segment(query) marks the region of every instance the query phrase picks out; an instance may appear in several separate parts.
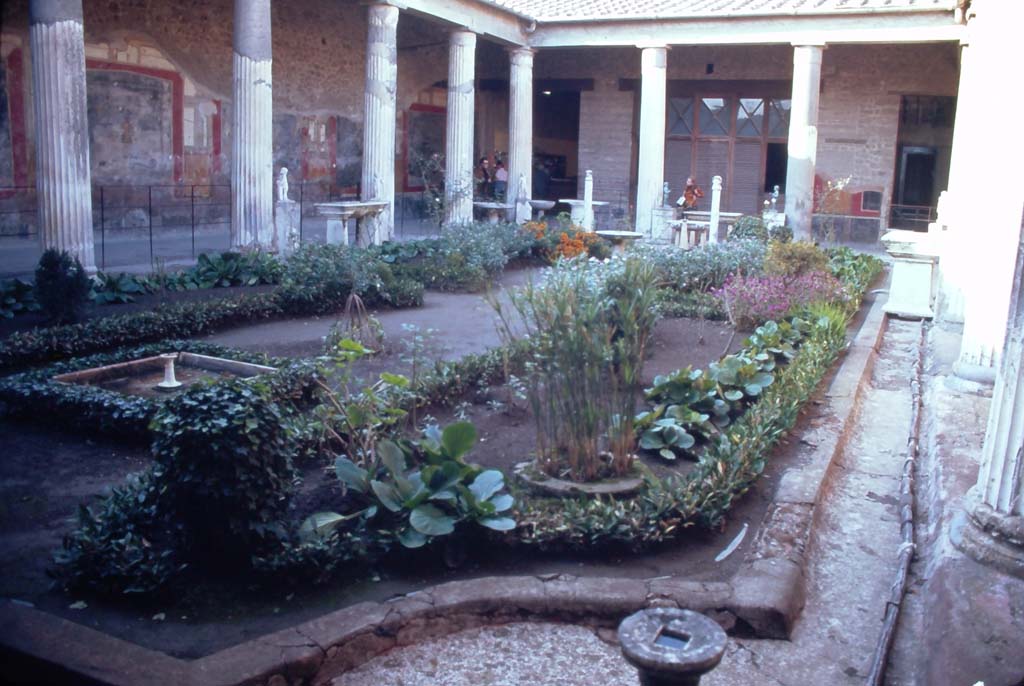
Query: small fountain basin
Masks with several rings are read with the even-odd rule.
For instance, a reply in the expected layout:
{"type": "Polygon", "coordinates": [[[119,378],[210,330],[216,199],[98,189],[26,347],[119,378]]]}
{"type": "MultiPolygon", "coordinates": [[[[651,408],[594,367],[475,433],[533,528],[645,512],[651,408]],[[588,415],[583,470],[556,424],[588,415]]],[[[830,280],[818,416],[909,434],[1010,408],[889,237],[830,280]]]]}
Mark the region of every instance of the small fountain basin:
{"type": "Polygon", "coordinates": [[[149,398],[164,397],[170,392],[179,392],[200,381],[210,379],[247,378],[277,370],[273,367],[187,352],[179,352],[174,361],[175,378],[182,384],[175,389],[157,388],[165,378],[166,356],[160,355],[53,376],[55,382],[93,386],[122,394],[149,398]]]}

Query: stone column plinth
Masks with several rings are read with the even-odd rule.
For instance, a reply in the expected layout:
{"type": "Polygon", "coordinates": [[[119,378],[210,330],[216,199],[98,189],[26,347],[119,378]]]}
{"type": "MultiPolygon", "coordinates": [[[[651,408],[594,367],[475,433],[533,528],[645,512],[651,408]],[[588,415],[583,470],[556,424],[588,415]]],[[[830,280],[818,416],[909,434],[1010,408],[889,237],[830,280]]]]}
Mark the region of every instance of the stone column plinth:
{"type": "Polygon", "coordinates": [[[35,123],[36,179],[39,233],[43,249],[54,248],[74,254],[88,272],[95,272],[88,126],[82,4],[81,0],[31,0],[30,5],[30,35],[35,123]]]}
{"type": "Polygon", "coordinates": [[[231,246],[235,248],[270,248],[272,242],[273,220],[272,69],[270,0],[235,0],[233,38],[232,169],[231,181],[232,195],[231,246]]]}
{"type": "Polygon", "coordinates": [[[360,232],[372,245],[393,238],[394,225],[395,173],[394,169],[397,101],[397,26],[400,12],[397,7],[376,3],[368,8],[368,35],[367,46],[361,200],[380,200],[388,203],[386,209],[378,214],[360,219],[360,232]]]}
{"type": "Polygon", "coordinates": [[[648,238],[652,238],[652,223],[655,208],[661,206],[664,178],[667,76],[667,47],[647,47],[641,51],[642,72],[639,133],[639,151],[635,230],[648,238]]]}
{"type": "Polygon", "coordinates": [[[510,51],[510,60],[509,163],[508,167],[510,190],[509,197],[514,198],[517,205],[516,221],[520,223],[529,219],[528,201],[532,198],[533,102],[533,71],[534,51],[528,48],[518,48],[510,51]],[[511,192],[514,187],[515,193],[511,192]]]}
{"type": "Polygon", "coordinates": [[[906,318],[924,318],[929,319],[934,316],[935,268],[938,257],[931,234],[904,230],[892,230],[883,235],[882,241],[893,260],[893,267],[889,298],[884,308],[887,313],[906,318]]]}
{"type": "Polygon", "coordinates": [[[472,223],[473,193],[473,156],[476,34],[470,31],[460,30],[451,33],[450,41],[446,132],[446,178],[445,185],[446,207],[446,222],[450,224],[472,223]]]}
{"type": "Polygon", "coordinates": [[[823,45],[799,45],[794,47],[794,59],[790,121],[788,137],[788,161],[785,192],[785,212],[788,223],[793,228],[794,240],[811,240],[814,203],[814,186],[821,68],[823,45]]]}
{"type": "Polygon", "coordinates": [[[979,561],[1024,579],[1024,446],[1024,323],[1024,245],[1024,230],[1020,230],[1010,317],[1002,358],[995,384],[977,484],[969,494],[966,515],[957,522],[952,533],[953,541],[959,548],[979,561]]]}

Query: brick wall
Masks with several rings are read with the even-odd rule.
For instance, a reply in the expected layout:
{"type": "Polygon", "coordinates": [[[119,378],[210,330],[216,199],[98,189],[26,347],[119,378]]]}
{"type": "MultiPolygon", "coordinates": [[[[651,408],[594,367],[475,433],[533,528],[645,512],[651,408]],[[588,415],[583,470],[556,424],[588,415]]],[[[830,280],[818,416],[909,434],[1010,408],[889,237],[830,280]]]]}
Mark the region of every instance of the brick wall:
{"type": "Polygon", "coordinates": [[[896,46],[832,46],[825,51],[822,69],[823,88],[820,100],[818,129],[817,176],[822,180],[850,178],[846,193],[850,195],[866,190],[882,191],[881,229],[885,227],[892,195],[896,162],[900,99],[903,94],[937,95],[956,95],[958,84],[958,48],[951,44],[896,46]]]}
{"type": "Polygon", "coordinates": [[[579,172],[577,197],[582,198],[585,170],[592,170],[594,179],[594,199],[609,202],[623,211],[633,202],[631,196],[631,173],[634,143],[633,126],[634,96],[632,92],[619,90],[614,82],[603,80],[597,83],[594,91],[582,92],[580,103],[580,126],[578,156],[578,166],[579,172]]]}
{"type": "MultiPolygon", "coordinates": [[[[100,122],[105,139],[116,123],[119,133],[115,144],[92,143],[93,182],[97,183],[226,183],[231,146],[232,0],[83,0],[84,22],[89,65],[90,111],[109,114],[100,122]],[[182,93],[177,110],[167,97],[159,118],[139,108],[138,88],[165,89],[169,79],[178,79],[182,93]],[[110,63],[128,71],[122,78],[108,78],[96,63],[110,63]],[[170,130],[179,127],[179,139],[175,145],[170,130]],[[216,144],[208,139],[217,132],[216,144]]],[[[358,179],[361,154],[366,42],[366,4],[324,0],[293,0],[272,3],[273,85],[275,164],[288,166],[294,173],[349,186],[358,179]]],[[[404,12],[399,20],[399,112],[416,102],[421,91],[447,76],[446,35],[441,27],[404,12]]],[[[28,158],[28,183],[34,180],[30,51],[28,47],[28,0],[2,3],[3,56],[20,43],[24,57],[24,139],[21,144],[28,158]]],[[[9,153],[6,164],[0,166],[0,185],[12,183],[14,176],[9,153]]],[[[11,78],[3,79],[9,90],[11,78]]]]}

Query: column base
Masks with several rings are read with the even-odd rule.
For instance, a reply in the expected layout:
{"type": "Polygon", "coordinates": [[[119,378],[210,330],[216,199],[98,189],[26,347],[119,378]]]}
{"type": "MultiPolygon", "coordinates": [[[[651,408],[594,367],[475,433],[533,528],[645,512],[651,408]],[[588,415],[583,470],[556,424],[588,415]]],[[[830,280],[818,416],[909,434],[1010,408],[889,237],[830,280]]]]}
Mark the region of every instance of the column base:
{"type": "Polygon", "coordinates": [[[976,488],[972,488],[965,497],[964,510],[952,522],[950,536],[952,543],[962,552],[976,561],[1018,578],[1024,579],[1024,517],[1000,513],[981,501],[976,492],[976,488]]]}
{"type": "Polygon", "coordinates": [[[996,369],[993,367],[958,361],[953,364],[953,374],[961,380],[988,387],[994,386],[996,377],[996,369]]]}

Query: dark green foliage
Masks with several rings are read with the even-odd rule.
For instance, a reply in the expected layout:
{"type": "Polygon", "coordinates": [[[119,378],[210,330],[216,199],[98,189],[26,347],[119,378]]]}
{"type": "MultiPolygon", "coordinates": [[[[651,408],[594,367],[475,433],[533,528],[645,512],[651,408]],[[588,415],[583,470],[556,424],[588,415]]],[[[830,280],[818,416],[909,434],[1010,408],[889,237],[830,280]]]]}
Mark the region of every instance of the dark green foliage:
{"type": "Polygon", "coordinates": [[[738,497],[744,493],[763,471],[771,449],[795,423],[799,412],[845,343],[844,337],[833,337],[834,327],[814,325],[797,354],[781,375],[742,416],[709,443],[696,468],[685,477],[660,480],[648,477],[647,490],[632,499],[582,499],[578,501],[554,501],[547,499],[521,499],[514,511],[518,524],[516,535],[521,543],[551,549],[589,550],[608,545],[641,550],[674,538],[684,529],[697,525],[716,527],[738,497]]]}
{"type": "MultiPolygon", "coordinates": [[[[335,473],[359,502],[360,511],[356,513],[378,530],[391,533],[403,547],[420,548],[434,538],[453,534],[460,522],[475,523],[493,530],[506,531],[515,527],[515,522],[503,514],[513,506],[513,498],[504,492],[504,476],[498,470],[483,470],[479,466],[465,463],[464,457],[476,443],[476,430],[469,422],[457,422],[442,430],[434,426],[416,443],[385,440],[377,444],[374,457],[362,466],[343,456],[336,459],[335,473]]],[[[328,529],[332,530],[353,517],[321,512],[306,523],[307,528],[321,534],[328,529]]]]}
{"type": "Polygon", "coordinates": [[[174,337],[189,337],[202,335],[231,324],[269,319],[283,313],[273,294],[259,294],[225,299],[158,306],[151,310],[124,315],[105,317],[78,324],[17,332],[0,341],[0,369],[11,368],[87,354],[174,337]]]}
{"type": "Polygon", "coordinates": [[[0,318],[10,319],[19,314],[30,312],[39,311],[40,307],[35,297],[34,290],[32,285],[20,279],[5,279],[0,281],[0,318]]]}
{"type": "Polygon", "coordinates": [[[89,299],[91,287],[89,279],[78,259],[65,252],[50,248],[43,253],[35,273],[35,296],[42,310],[55,323],[61,324],[77,321],[89,299]]]}
{"type": "Polygon", "coordinates": [[[92,299],[97,304],[124,304],[134,302],[136,296],[148,292],[147,282],[136,277],[122,272],[118,274],[100,272],[94,277],[92,299]]]}
{"type": "Polygon", "coordinates": [[[170,397],[148,398],[127,395],[93,386],[54,382],[52,376],[90,368],[149,357],[172,351],[185,351],[253,363],[275,365],[279,370],[266,376],[276,399],[287,400],[300,406],[309,405],[316,372],[312,363],[282,359],[268,359],[265,355],[232,349],[210,343],[170,340],[123,350],[78,358],[5,378],[0,381],[0,400],[9,416],[35,421],[60,424],[64,428],[77,430],[92,435],[103,435],[130,442],[146,442],[150,440],[149,424],[159,405],[170,397]]]}
{"type": "Polygon", "coordinates": [[[761,217],[750,215],[744,215],[738,219],[729,235],[729,240],[754,239],[766,244],[769,239],[769,234],[767,226],[761,217]]]}
{"type": "Polygon", "coordinates": [[[295,477],[292,461],[297,451],[287,413],[274,401],[271,386],[258,378],[193,386],[162,405],[153,420],[153,480],[160,486],[158,504],[161,516],[176,524],[182,536],[177,544],[187,557],[203,564],[222,564],[229,569],[249,567],[252,555],[270,548],[287,534],[281,525],[295,477]]]}
{"type": "Polygon", "coordinates": [[[173,535],[166,525],[158,505],[158,491],[150,471],[130,477],[125,485],[114,489],[93,508],[81,506],[78,513],[78,528],[64,538],[63,546],[54,556],[55,567],[49,572],[65,590],[87,590],[103,594],[151,593],[167,585],[185,568],[171,542],[173,535]]]}

